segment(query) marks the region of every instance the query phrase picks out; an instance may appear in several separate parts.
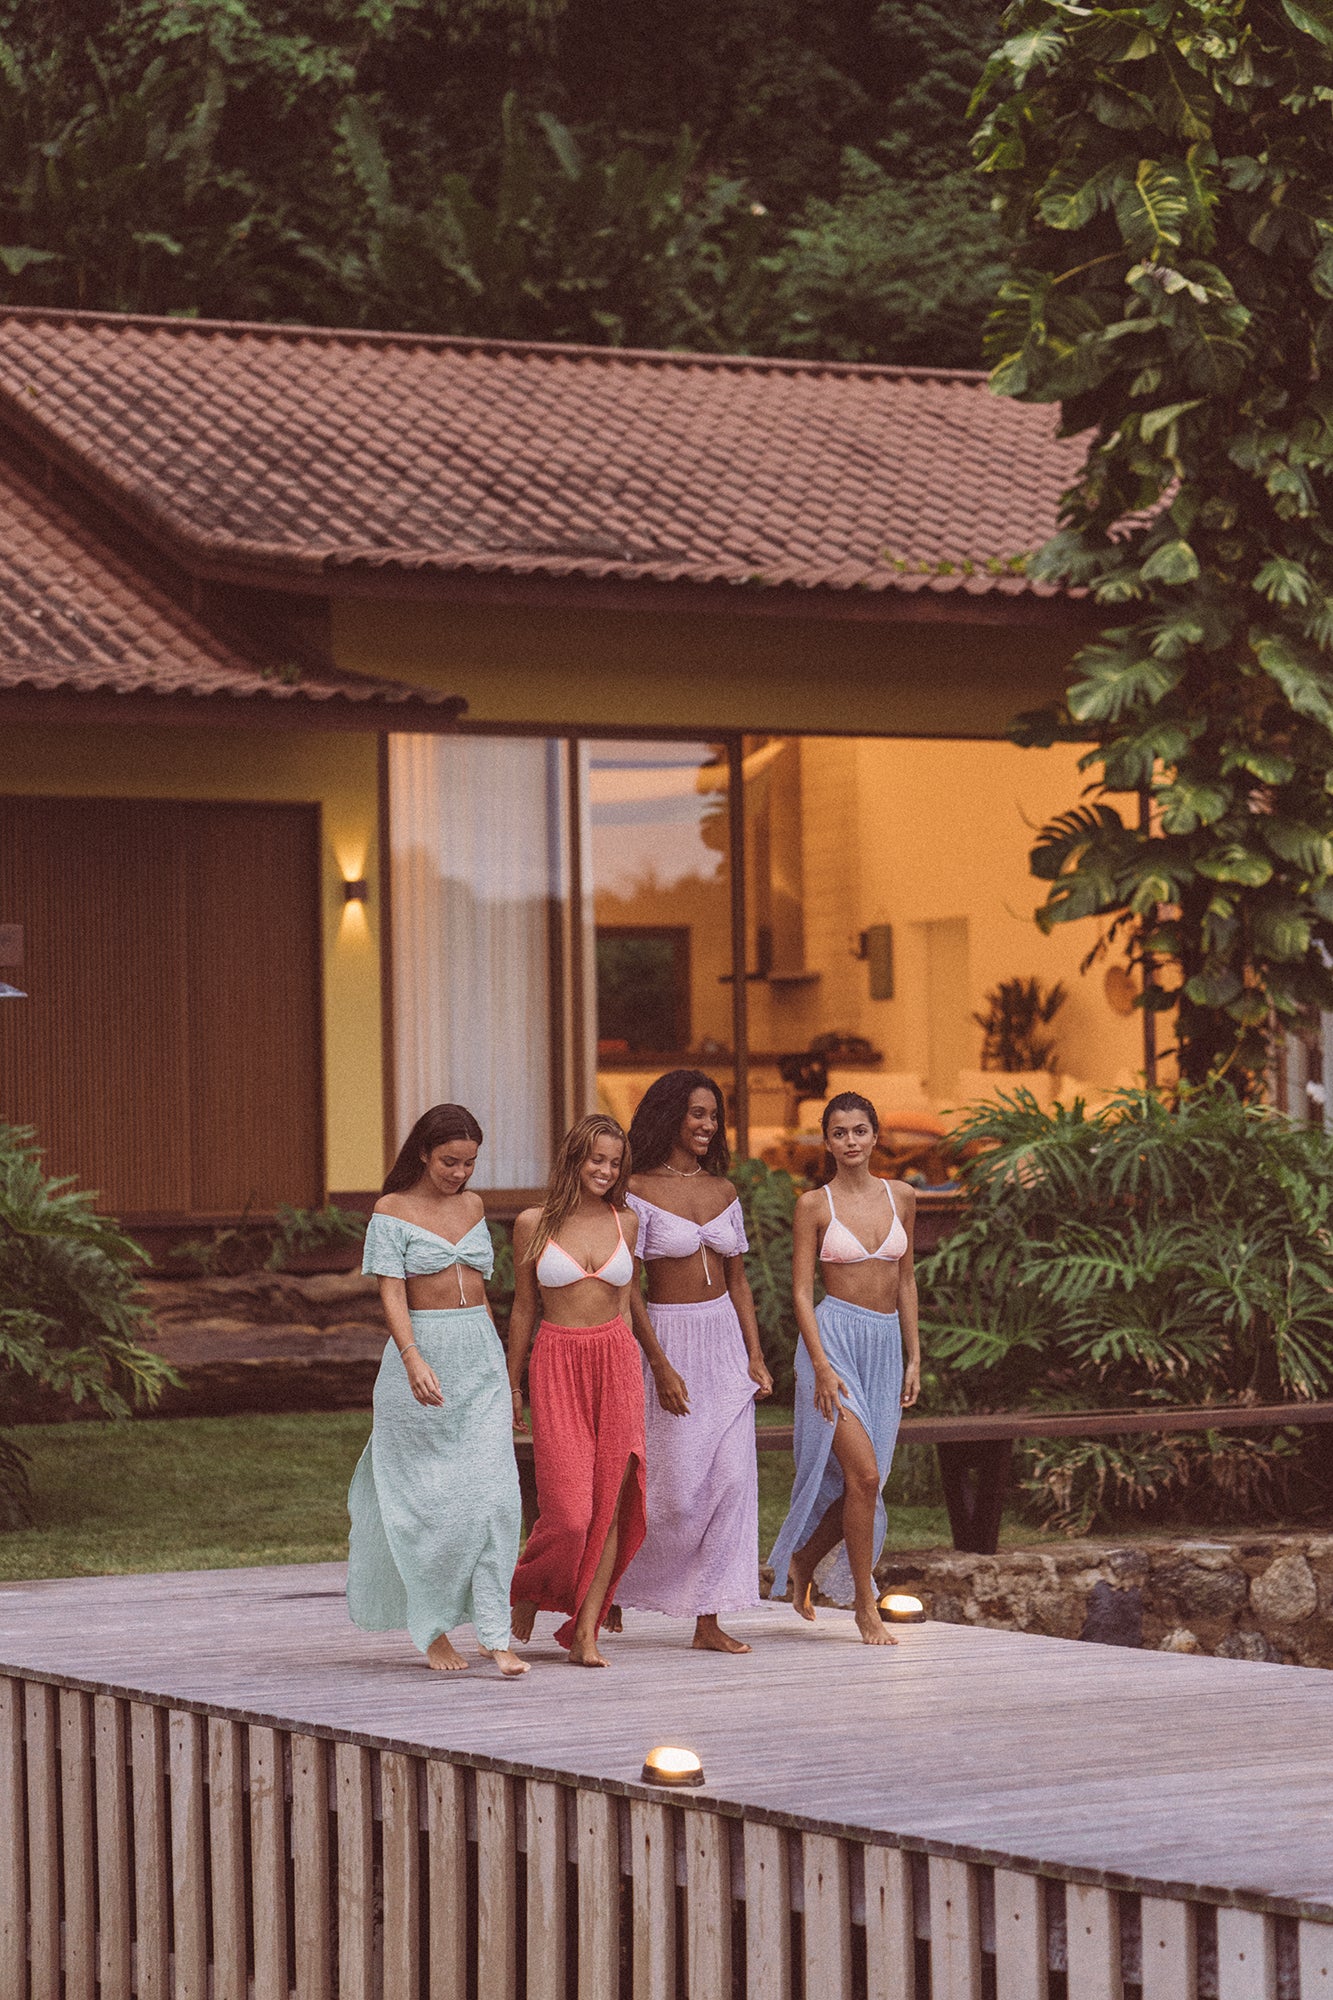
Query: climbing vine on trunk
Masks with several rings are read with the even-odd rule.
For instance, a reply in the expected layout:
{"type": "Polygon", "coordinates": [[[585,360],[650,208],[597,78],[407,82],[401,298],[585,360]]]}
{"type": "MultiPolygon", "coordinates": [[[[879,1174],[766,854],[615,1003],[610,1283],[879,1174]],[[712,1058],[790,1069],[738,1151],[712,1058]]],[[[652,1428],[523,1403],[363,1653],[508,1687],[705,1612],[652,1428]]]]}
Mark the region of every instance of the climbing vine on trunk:
{"type": "Polygon", "coordinates": [[[1333,7],[1328,0],[1165,0],[1116,8],[1052,0],[1015,0],[978,93],[977,159],[992,177],[1013,253],[989,335],[996,391],[1027,400],[1060,402],[1064,435],[1089,435],[1086,463],[1064,501],[1059,534],[1029,564],[1029,575],[1088,592],[1108,627],[1078,655],[1063,709],[1020,717],[1015,734],[1031,744],[1070,734],[1088,740],[1089,796],[1040,832],[1031,865],[1051,885],[1039,922],[1101,919],[1104,936],[1159,969],[1149,1004],[1176,1009],[1182,1074],[1195,1081],[1224,1068],[1240,1081],[1263,1067],[1270,1016],[1290,1024],[1333,1001],[1333,254],[1333,7]],[[1152,802],[1145,826],[1123,796],[1142,789],[1152,802]]]}

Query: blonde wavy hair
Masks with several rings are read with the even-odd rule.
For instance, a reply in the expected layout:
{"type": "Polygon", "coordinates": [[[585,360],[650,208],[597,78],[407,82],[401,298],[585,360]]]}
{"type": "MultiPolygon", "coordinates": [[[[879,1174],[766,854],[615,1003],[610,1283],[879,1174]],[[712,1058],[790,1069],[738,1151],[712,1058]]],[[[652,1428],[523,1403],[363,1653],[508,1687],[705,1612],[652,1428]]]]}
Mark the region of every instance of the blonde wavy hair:
{"type": "Polygon", "coordinates": [[[621,1142],[622,1154],[619,1176],[604,1198],[612,1210],[622,1208],[631,1171],[631,1156],[628,1137],[618,1122],[604,1113],[592,1113],[579,1120],[565,1136],[558,1151],[527,1259],[535,1262],[577,1208],[581,1195],[580,1175],[597,1139],[604,1137],[621,1142]]]}

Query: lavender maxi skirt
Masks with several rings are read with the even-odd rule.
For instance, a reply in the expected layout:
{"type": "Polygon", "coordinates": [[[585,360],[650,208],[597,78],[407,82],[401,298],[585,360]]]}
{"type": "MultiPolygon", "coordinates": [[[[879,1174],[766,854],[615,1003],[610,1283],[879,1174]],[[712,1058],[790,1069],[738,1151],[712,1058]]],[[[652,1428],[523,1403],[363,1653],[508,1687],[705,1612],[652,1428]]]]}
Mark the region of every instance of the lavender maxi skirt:
{"type": "Polygon", "coordinates": [[[753,1404],[757,1386],[750,1377],[743,1334],[730,1296],[692,1304],[649,1304],[647,1311],[665,1355],[687,1383],[691,1414],[678,1417],[663,1411],[645,1362],[647,1513],[646,1537],[615,1593],[621,1606],[685,1617],[750,1608],[758,1603],[758,1486],[753,1404]]]}
{"type": "MultiPolygon", "coordinates": [[[[826,1295],[815,1311],[824,1352],[846,1387],[845,1404],[861,1423],[874,1448],[881,1489],[874,1520],[872,1565],[879,1558],[888,1524],[881,1491],[888,1479],[901,1416],[903,1353],[898,1313],[883,1314],[826,1295]]],[[[802,1341],[796,1354],[794,1429],[795,1474],[790,1510],[772,1549],[774,1599],[787,1591],[790,1556],[803,1546],[830,1507],[844,1494],[842,1469],[832,1448],[835,1426],[820,1415],[814,1404],[812,1364],[802,1341]]],[[[831,1575],[825,1582],[821,1564],[821,1588],[835,1602],[850,1602],[852,1583],[844,1546],[839,1544],[831,1575]]]]}

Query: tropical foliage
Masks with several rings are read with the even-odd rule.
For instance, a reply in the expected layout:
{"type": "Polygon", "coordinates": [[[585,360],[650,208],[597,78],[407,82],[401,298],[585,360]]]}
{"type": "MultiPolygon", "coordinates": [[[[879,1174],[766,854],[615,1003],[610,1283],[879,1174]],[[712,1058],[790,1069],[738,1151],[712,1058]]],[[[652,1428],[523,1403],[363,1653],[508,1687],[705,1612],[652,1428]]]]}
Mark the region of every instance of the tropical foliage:
{"type": "MultiPolygon", "coordinates": [[[[1321,1132],[1242,1101],[1228,1086],[1184,1093],[1176,1109],[1149,1093],[1124,1092],[1094,1116],[1080,1105],[1043,1112],[1027,1092],[977,1110],[957,1136],[981,1146],[961,1168],[968,1198],[957,1227],[921,1266],[923,1342],[936,1373],[936,1395],[947,1406],[984,1409],[1274,1402],[1325,1396],[1333,1389],[1333,1144],[1321,1132]]],[[[1077,1529],[1114,1502],[1140,1506],[1184,1496],[1213,1509],[1266,1505],[1291,1446],[1222,1432],[1047,1445],[1032,1454],[1032,1479],[1044,1512],[1077,1529]]]]}
{"type": "Polygon", "coordinates": [[[983,315],[1000,271],[998,230],[966,156],[965,109],[994,35],[990,0],[844,0],[820,10],[789,0],[746,0],[722,13],[691,0],[626,13],[599,0],[291,0],[259,9],[251,0],[104,0],[73,10],[54,0],[0,0],[0,298],[103,308],[397,327],[409,330],[976,365],[983,315]]]}
{"type": "Polygon", "coordinates": [[[1183,1073],[1197,1082],[1219,1067],[1253,1078],[1262,1068],[1270,1014],[1290,1025],[1333,998],[1333,389],[1333,15],[1312,0],[1155,0],[1123,7],[1014,0],[979,92],[978,158],[994,182],[1013,257],[988,342],[1000,393],[1061,404],[1063,432],[1090,437],[1086,464],[1065,499],[1062,530],[1028,568],[1038,579],[1080,586],[1107,615],[1108,629],[1082,652],[1063,709],[1023,719],[1020,739],[1047,743],[1062,732],[1091,739],[1092,798],[1043,829],[1033,869],[1051,884],[1043,924],[1095,918],[1149,970],[1148,1005],[1176,1009],[1183,1073]],[[1142,827],[1115,799],[1140,789],[1151,802],[1142,827]]]}
{"type": "Polygon", "coordinates": [[[749,1249],[745,1261],[766,1360],[773,1378],[775,1394],[780,1401],[789,1401],[794,1393],[794,1362],[799,1337],[792,1304],[792,1232],[795,1204],[803,1185],[784,1170],[771,1169],[762,1161],[751,1159],[733,1162],[730,1175],[740,1199],[749,1249]]]}
{"type": "MultiPolygon", "coordinates": [[[[136,1294],[146,1256],[115,1224],[93,1210],[93,1195],[45,1175],[30,1129],[0,1125],[0,1419],[10,1424],[31,1418],[51,1395],[93,1405],[106,1416],[125,1416],[133,1404],[152,1403],[175,1377],[168,1365],[139,1344],[148,1317],[136,1294]]],[[[0,1526],[17,1526],[26,1516],[28,1496],[23,1454],[11,1443],[0,1445],[0,1526]]]]}
{"type": "Polygon", "coordinates": [[[280,1204],[271,1220],[260,1221],[243,1217],[239,1222],[214,1229],[207,1237],[181,1241],[169,1251],[169,1263],[200,1275],[234,1275],[261,1270],[280,1271],[301,1255],[359,1245],[365,1234],[365,1216],[328,1204],[318,1209],[306,1209],[280,1204]]]}
{"type": "Polygon", "coordinates": [[[1045,1069],[1050,1062],[1056,1047],[1055,1037],[1046,1032],[1068,996],[1060,981],[1048,990],[1036,977],[1015,977],[1002,981],[985,996],[985,1010],[971,1017],[982,1030],[981,1069],[1012,1073],[1045,1069]]]}

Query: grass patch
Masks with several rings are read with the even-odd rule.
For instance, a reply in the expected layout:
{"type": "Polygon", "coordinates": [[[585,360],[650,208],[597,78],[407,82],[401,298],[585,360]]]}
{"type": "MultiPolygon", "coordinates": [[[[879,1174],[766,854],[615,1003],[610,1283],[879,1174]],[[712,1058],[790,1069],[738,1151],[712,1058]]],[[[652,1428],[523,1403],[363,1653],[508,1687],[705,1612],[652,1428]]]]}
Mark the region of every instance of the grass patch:
{"type": "MultiPolygon", "coordinates": [[[[28,1529],[0,1534],[0,1581],[103,1574],[235,1567],[340,1560],[346,1556],[348,1482],[371,1426],[369,1412],[257,1415],[23,1427],[10,1433],[30,1455],[38,1522],[28,1529]]],[[[901,1453],[887,1492],[889,1552],[950,1545],[946,1511],[930,1501],[931,1465],[921,1447],[901,1453]]],[[[794,1463],[789,1452],[759,1454],[760,1548],[766,1558],[789,1505],[794,1463]]],[[[1126,1524],[1115,1529],[1116,1539],[1188,1534],[1185,1524],[1126,1524]]],[[[1001,1544],[1012,1546],[1044,1539],[1032,1525],[1011,1517],[1002,1527],[1001,1544]]],[[[789,1410],[759,1409],[760,1424],[790,1423],[789,1410]]]]}

